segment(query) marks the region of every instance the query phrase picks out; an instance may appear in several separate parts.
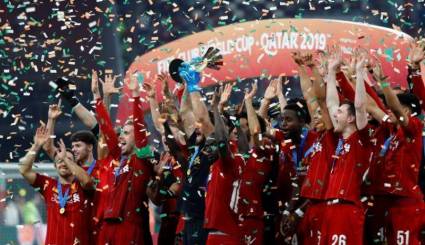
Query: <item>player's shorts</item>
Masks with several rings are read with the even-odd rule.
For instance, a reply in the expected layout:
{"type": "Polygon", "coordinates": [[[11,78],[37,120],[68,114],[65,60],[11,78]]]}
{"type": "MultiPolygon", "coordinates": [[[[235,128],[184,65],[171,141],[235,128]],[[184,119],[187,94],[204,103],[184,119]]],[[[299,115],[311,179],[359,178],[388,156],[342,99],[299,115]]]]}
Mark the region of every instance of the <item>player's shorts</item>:
{"type": "Polygon", "coordinates": [[[318,203],[313,203],[308,206],[304,215],[304,216],[298,225],[297,230],[297,239],[299,244],[319,244],[321,226],[324,218],[324,211],[327,205],[326,202],[316,202],[318,203]]]}
{"type": "Polygon", "coordinates": [[[242,237],[242,244],[261,245],[263,244],[264,232],[264,221],[262,218],[258,218],[244,217],[244,220],[240,222],[241,233],[242,237]]]}
{"type": "Polygon", "coordinates": [[[388,211],[388,245],[412,245],[425,244],[424,234],[425,230],[425,206],[423,201],[419,201],[412,199],[401,199],[393,200],[390,204],[388,211]]]}
{"type": "Polygon", "coordinates": [[[207,243],[205,244],[210,245],[239,245],[241,244],[241,240],[237,237],[234,237],[223,233],[215,232],[211,232],[208,234],[207,243]]]}
{"type": "Polygon", "coordinates": [[[319,239],[319,244],[327,245],[332,244],[352,244],[359,245],[363,244],[364,214],[364,209],[353,204],[347,203],[337,203],[333,204],[328,204],[323,211],[324,213],[323,220],[319,234],[318,241],[319,239]]]}
{"type": "Polygon", "coordinates": [[[109,222],[103,222],[99,235],[98,240],[98,245],[106,245],[104,244],[113,245],[136,244],[144,245],[148,244],[152,244],[152,239],[151,239],[149,230],[147,227],[146,229],[140,224],[128,222],[117,223],[109,222]]]}

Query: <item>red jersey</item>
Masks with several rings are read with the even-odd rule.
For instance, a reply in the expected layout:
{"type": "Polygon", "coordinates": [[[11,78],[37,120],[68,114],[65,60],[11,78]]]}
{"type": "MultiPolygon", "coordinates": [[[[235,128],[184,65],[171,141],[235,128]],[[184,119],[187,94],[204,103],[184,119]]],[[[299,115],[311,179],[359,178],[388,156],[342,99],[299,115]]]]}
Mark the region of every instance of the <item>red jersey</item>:
{"type": "Polygon", "coordinates": [[[308,162],[308,167],[307,174],[302,185],[301,190],[301,197],[320,200],[322,200],[325,198],[326,189],[328,184],[329,176],[333,160],[332,156],[335,152],[336,144],[338,140],[335,133],[331,130],[327,130],[320,133],[316,140],[311,147],[307,150],[305,154],[306,162],[308,162]]]}
{"type": "Polygon", "coordinates": [[[422,158],[422,132],[423,126],[420,120],[415,117],[410,117],[408,125],[405,127],[400,126],[397,130],[389,145],[388,151],[385,156],[385,166],[383,176],[384,188],[388,194],[423,200],[423,195],[418,184],[420,163],[422,158]]]}
{"type": "Polygon", "coordinates": [[[282,203],[288,202],[291,199],[293,190],[292,180],[291,179],[296,176],[298,179],[298,186],[301,186],[307,173],[307,169],[309,164],[309,158],[304,157],[306,152],[312,147],[317,137],[317,133],[311,130],[304,128],[301,135],[301,142],[297,145],[293,144],[292,140],[285,140],[283,136],[280,131],[277,131],[276,138],[280,145],[279,166],[279,170],[277,180],[277,184],[279,199],[282,203]]]}
{"type": "Polygon", "coordinates": [[[87,172],[94,180],[95,187],[95,191],[90,203],[92,212],[91,218],[92,218],[93,225],[97,225],[101,222],[103,218],[104,208],[106,200],[108,189],[109,187],[108,182],[112,174],[111,163],[113,159],[109,155],[104,159],[95,161],[93,169],[91,171],[91,165],[83,167],[87,172]]]}
{"type": "Polygon", "coordinates": [[[383,175],[385,164],[386,164],[384,160],[388,150],[390,140],[394,131],[394,124],[387,122],[383,122],[377,127],[372,129],[372,136],[370,140],[371,163],[362,189],[362,193],[369,195],[380,195],[385,194],[385,190],[383,190],[383,182],[384,184],[383,175]]]}
{"type": "Polygon", "coordinates": [[[240,178],[239,195],[237,206],[237,214],[244,216],[248,216],[258,218],[262,218],[264,214],[262,199],[263,189],[272,169],[272,163],[273,159],[272,148],[270,145],[265,145],[264,147],[252,149],[250,152],[250,156],[246,162],[242,167],[240,178]]]}
{"type": "Polygon", "coordinates": [[[234,184],[237,183],[238,167],[244,165],[244,161],[241,155],[236,155],[233,157],[220,158],[211,165],[208,180],[207,190],[205,200],[206,204],[205,211],[205,222],[204,227],[208,229],[217,230],[229,235],[235,236],[239,236],[238,220],[236,212],[236,206],[237,202],[236,198],[237,194],[237,185],[234,191],[234,184]]]}
{"type": "Polygon", "coordinates": [[[87,199],[92,193],[83,190],[79,183],[75,182],[71,184],[61,185],[63,195],[68,190],[68,196],[65,207],[65,211],[62,215],[60,212],[58,185],[58,180],[47,176],[41,175],[37,173],[35,181],[32,186],[38,190],[44,198],[47,211],[47,231],[45,245],[52,244],[58,245],[61,244],[92,244],[91,238],[89,230],[90,230],[90,207],[87,199]]]}
{"type": "Polygon", "coordinates": [[[360,206],[360,193],[364,175],[369,166],[370,159],[370,150],[368,149],[370,146],[369,127],[365,127],[364,129],[355,131],[346,139],[339,138],[338,145],[332,161],[332,167],[330,173],[329,182],[325,198],[328,199],[342,199],[346,201],[352,202],[360,206]]]}

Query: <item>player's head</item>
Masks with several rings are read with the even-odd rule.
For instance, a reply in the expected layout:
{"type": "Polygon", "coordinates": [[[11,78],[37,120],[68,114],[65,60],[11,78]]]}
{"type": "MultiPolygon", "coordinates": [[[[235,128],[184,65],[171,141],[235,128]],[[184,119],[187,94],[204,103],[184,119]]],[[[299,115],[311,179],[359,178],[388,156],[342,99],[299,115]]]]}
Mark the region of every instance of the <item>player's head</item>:
{"type": "Polygon", "coordinates": [[[119,137],[119,142],[121,149],[121,154],[124,155],[129,155],[133,153],[135,148],[134,126],[132,120],[127,120],[123,127],[122,126],[121,131],[119,137]]]}
{"type": "MultiPolygon", "coordinates": [[[[72,173],[63,160],[59,159],[58,155],[56,154],[54,158],[54,165],[57,171],[59,176],[63,178],[66,178],[72,175],[72,173]]],[[[65,157],[73,161],[74,161],[73,153],[68,149],[66,149],[66,153],[65,157]]]]}
{"type": "Polygon", "coordinates": [[[81,164],[87,160],[90,155],[92,155],[96,144],[96,139],[92,132],[90,131],[84,130],[80,130],[71,135],[72,152],[76,161],[81,164]]]}
{"type": "Polygon", "coordinates": [[[325,130],[325,125],[323,119],[323,115],[321,110],[319,106],[314,113],[312,119],[312,126],[316,131],[320,132],[324,130],[325,130]]]}
{"type": "Polygon", "coordinates": [[[281,116],[281,120],[280,129],[283,131],[284,135],[289,137],[294,134],[294,133],[298,135],[300,131],[305,125],[311,121],[310,115],[308,113],[306,105],[304,100],[299,99],[295,99],[288,102],[283,111],[281,116]]]}
{"type": "Polygon", "coordinates": [[[355,125],[355,116],[356,118],[354,105],[355,104],[350,101],[345,101],[341,103],[341,104],[334,115],[333,115],[335,123],[335,126],[334,131],[340,133],[344,131],[344,129],[351,125],[355,125]]]}
{"type": "Polygon", "coordinates": [[[420,103],[418,99],[414,94],[410,93],[399,93],[401,94],[397,94],[398,99],[403,108],[405,114],[410,117],[411,116],[417,116],[421,114],[421,108],[420,103]]]}

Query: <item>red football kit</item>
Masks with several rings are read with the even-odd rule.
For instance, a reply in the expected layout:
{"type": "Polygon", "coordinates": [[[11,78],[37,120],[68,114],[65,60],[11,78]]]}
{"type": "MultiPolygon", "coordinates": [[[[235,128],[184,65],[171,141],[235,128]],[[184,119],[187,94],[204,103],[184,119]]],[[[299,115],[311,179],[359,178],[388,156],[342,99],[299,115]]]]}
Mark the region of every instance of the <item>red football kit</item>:
{"type": "Polygon", "coordinates": [[[392,137],[388,147],[388,151],[385,156],[384,162],[383,183],[381,187],[388,195],[392,197],[387,206],[388,208],[388,244],[396,244],[402,240],[406,244],[417,244],[421,241],[420,234],[420,229],[424,229],[425,219],[425,207],[423,199],[423,195],[419,187],[419,170],[422,157],[422,132],[423,126],[420,120],[415,117],[410,117],[408,125],[405,128],[400,126],[392,137]]]}
{"type": "Polygon", "coordinates": [[[325,195],[328,183],[333,158],[331,157],[335,152],[336,144],[338,140],[336,134],[331,130],[327,130],[320,133],[313,145],[305,152],[305,161],[308,162],[308,167],[307,174],[301,187],[301,196],[305,199],[310,199],[310,203],[307,208],[297,228],[297,235],[298,241],[302,244],[318,244],[320,237],[320,230],[323,219],[323,211],[326,206],[325,199],[325,195]]]}
{"type": "Polygon", "coordinates": [[[241,230],[241,234],[244,244],[263,244],[264,222],[264,212],[262,200],[263,189],[270,174],[272,168],[273,154],[273,147],[269,144],[264,144],[264,146],[254,148],[249,152],[250,156],[243,166],[241,166],[241,172],[239,182],[239,196],[236,208],[240,220],[239,223],[241,230]]]}
{"type": "Polygon", "coordinates": [[[292,196],[293,188],[291,179],[295,176],[299,177],[298,178],[298,186],[301,186],[307,173],[308,163],[308,159],[305,157],[308,150],[311,150],[314,143],[318,135],[314,131],[303,128],[300,143],[296,145],[290,140],[285,138],[281,131],[276,131],[275,139],[280,145],[279,167],[279,171],[277,181],[277,185],[279,198],[279,202],[284,203],[289,202],[292,196]]]}
{"type": "Polygon", "coordinates": [[[205,221],[204,228],[209,229],[209,232],[207,242],[208,245],[218,245],[222,244],[231,245],[237,245],[241,244],[240,230],[238,226],[238,219],[236,211],[238,189],[239,187],[237,184],[239,167],[244,165],[244,160],[242,156],[237,154],[228,152],[228,156],[219,158],[211,165],[208,180],[207,190],[205,200],[206,204],[205,209],[205,221]]]}
{"type": "MultiPolygon", "coordinates": [[[[142,151],[146,150],[147,142],[146,131],[144,127],[144,120],[139,96],[133,99],[134,134],[136,149],[136,154],[121,157],[120,161],[112,160],[113,174],[109,175],[106,201],[104,205],[103,223],[100,231],[98,243],[101,244],[150,244],[152,241],[149,230],[148,198],[146,194],[147,185],[152,176],[152,164],[145,159],[142,151]]],[[[104,131],[105,137],[114,137],[111,135],[106,135],[104,131]]],[[[99,122],[100,125],[104,122],[99,122]]]]}
{"type": "Polygon", "coordinates": [[[47,231],[45,243],[46,245],[77,244],[92,244],[90,233],[90,225],[89,221],[91,212],[88,199],[92,194],[90,191],[86,191],[75,181],[71,184],[65,184],[59,185],[58,180],[47,176],[41,175],[37,173],[35,181],[32,186],[38,190],[44,198],[47,211],[47,231]]]}
{"type": "Polygon", "coordinates": [[[324,213],[323,221],[320,233],[320,244],[363,244],[363,235],[364,213],[360,200],[360,193],[363,177],[369,166],[370,158],[370,146],[369,128],[365,127],[364,129],[356,131],[350,135],[347,139],[339,138],[336,150],[333,156],[332,165],[329,177],[328,187],[325,196],[327,203],[324,213]]]}
{"type": "MultiPolygon", "coordinates": [[[[277,181],[277,188],[279,208],[284,209],[282,205],[286,203],[290,203],[294,193],[294,184],[298,185],[298,187],[301,187],[307,174],[307,170],[309,166],[310,155],[313,149],[313,145],[317,138],[317,133],[312,130],[308,130],[307,128],[303,128],[300,137],[300,141],[297,145],[289,139],[285,139],[283,133],[280,131],[276,131],[275,140],[280,144],[279,167],[277,181]],[[297,180],[295,184],[293,178],[296,176],[297,180]]],[[[279,242],[283,242],[286,238],[282,237],[279,232],[276,238],[279,242]]],[[[280,219],[276,224],[275,229],[278,230],[280,226],[280,219]]],[[[302,238],[297,235],[297,241],[302,240],[302,238]]],[[[300,230],[298,228],[302,229],[300,225],[297,229],[296,234],[300,230]]],[[[288,234],[289,237],[293,237],[295,234],[288,234]]]]}

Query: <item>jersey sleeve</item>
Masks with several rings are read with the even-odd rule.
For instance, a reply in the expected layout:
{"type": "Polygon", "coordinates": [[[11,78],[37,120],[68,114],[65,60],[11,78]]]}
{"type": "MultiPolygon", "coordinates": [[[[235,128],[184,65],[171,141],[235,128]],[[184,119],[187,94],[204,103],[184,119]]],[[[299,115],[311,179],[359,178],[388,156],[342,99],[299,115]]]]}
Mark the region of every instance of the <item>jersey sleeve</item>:
{"type": "Polygon", "coordinates": [[[134,101],[133,102],[133,112],[134,124],[133,122],[134,128],[135,144],[138,149],[144,148],[147,144],[147,136],[144,118],[144,114],[141,106],[140,97],[133,97],[134,101]]]}
{"type": "Polygon", "coordinates": [[[350,101],[354,101],[355,95],[354,89],[353,88],[350,84],[348,80],[343,72],[339,72],[336,74],[336,78],[338,82],[342,94],[346,99],[350,101]]]}
{"type": "Polygon", "coordinates": [[[112,122],[110,116],[105,107],[102,101],[102,99],[98,99],[96,102],[96,116],[100,129],[100,130],[104,136],[108,149],[109,153],[114,159],[118,159],[120,155],[120,150],[118,144],[118,138],[112,125],[112,122]]]}
{"type": "Polygon", "coordinates": [[[56,182],[53,178],[43,175],[36,173],[36,178],[33,184],[32,185],[39,193],[45,197],[51,192],[50,187],[51,185],[52,187],[54,183],[52,182],[56,182]]]}

